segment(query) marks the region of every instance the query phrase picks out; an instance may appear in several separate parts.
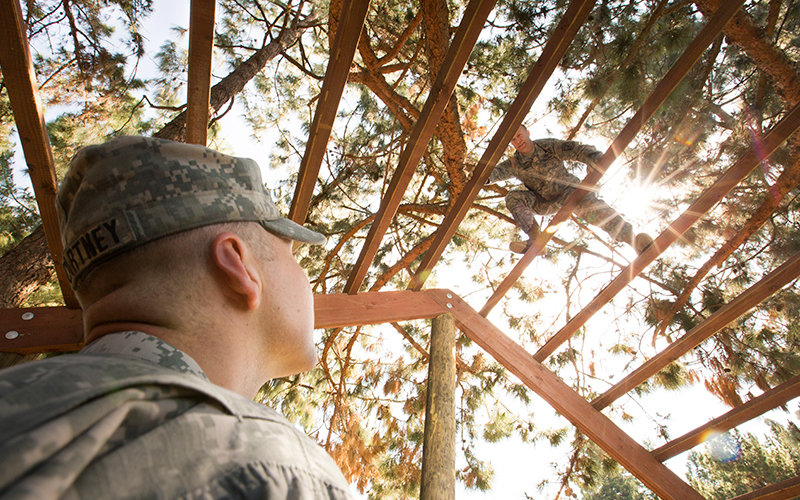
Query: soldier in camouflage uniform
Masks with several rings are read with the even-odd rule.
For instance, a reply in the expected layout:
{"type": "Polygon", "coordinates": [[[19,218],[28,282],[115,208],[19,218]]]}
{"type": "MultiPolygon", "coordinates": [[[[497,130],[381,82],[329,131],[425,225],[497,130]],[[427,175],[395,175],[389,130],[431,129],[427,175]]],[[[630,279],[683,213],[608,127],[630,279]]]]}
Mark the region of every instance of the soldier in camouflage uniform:
{"type": "MultiPolygon", "coordinates": [[[[499,163],[491,173],[488,184],[514,177],[522,181],[526,189],[509,191],[505,199],[506,205],[517,224],[528,236],[528,242],[512,242],[509,248],[518,253],[524,253],[539,234],[540,229],[533,214],[545,215],[554,213],[563,205],[580,181],[577,177],[569,173],[565,167],[564,161],[577,161],[591,166],[603,155],[593,147],[573,141],[550,139],[531,140],[527,128],[521,125],[511,141],[516,150],[512,157],[499,163]]],[[[631,244],[639,254],[653,241],[645,232],[634,236],[632,226],[613,209],[593,193],[588,193],[575,209],[575,214],[590,223],[601,228],[617,241],[631,244]]]]}
{"type": "Polygon", "coordinates": [[[264,381],[304,371],[314,366],[313,301],[307,277],[292,256],[292,240],[321,245],[325,237],[282,217],[263,186],[257,164],[251,160],[227,156],[203,147],[143,137],[125,137],[82,149],[73,160],[57,196],[64,249],[64,266],[83,310],[86,347],[80,352],[30,363],[0,371],[0,498],[239,498],[348,499],[349,486],[331,457],[284,417],[252,400],[264,381]]]}

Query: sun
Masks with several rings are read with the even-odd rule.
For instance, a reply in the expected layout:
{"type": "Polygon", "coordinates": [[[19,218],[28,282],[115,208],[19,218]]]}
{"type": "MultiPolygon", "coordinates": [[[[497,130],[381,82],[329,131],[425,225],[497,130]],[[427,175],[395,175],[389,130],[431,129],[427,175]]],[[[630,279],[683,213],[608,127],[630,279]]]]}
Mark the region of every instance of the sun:
{"type": "Polygon", "coordinates": [[[642,226],[651,222],[662,205],[661,200],[663,193],[661,188],[658,184],[643,183],[636,181],[619,183],[612,206],[626,218],[630,222],[635,226],[642,226]]]}

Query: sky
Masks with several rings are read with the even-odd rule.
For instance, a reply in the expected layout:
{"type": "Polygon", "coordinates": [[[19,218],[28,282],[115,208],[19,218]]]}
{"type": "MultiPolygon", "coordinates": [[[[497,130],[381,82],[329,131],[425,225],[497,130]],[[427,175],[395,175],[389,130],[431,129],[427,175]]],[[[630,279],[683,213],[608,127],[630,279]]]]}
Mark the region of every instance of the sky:
{"type": "MultiPolygon", "coordinates": [[[[552,498],[557,490],[552,484],[539,493],[535,484],[542,479],[554,476],[553,463],[562,463],[569,452],[568,446],[554,447],[544,440],[532,445],[508,439],[497,443],[479,443],[477,451],[480,456],[491,463],[495,473],[492,490],[486,493],[468,490],[458,484],[457,498],[472,500],[496,498],[524,498],[526,493],[534,498],[552,498]]],[[[612,419],[640,443],[652,437],[652,422],[645,416],[644,407],[649,414],[670,415],[669,426],[672,437],[676,437],[729,410],[701,386],[693,386],[672,392],[659,391],[635,400],[628,397],[622,399],[623,408],[635,418],[625,423],[612,415],[612,419]]],[[[218,148],[237,155],[256,159],[261,166],[268,184],[281,173],[265,169],[275,137],[267,135],[255,139],[247,129],[241,116],[241,110],[237,107],[223,119],[218,148]]],[[[148,47],[139,71],[142,76],[156,72],[155,54],[164,39],[173,35],[172,26],[188,26],[189,2],[156,1],[154,11],[142,31],[148,47]]],[[[648,199],[647,186],[631,188],[625,175],[616,163],[604,179],[603,196],[637,225],[655,236],[660,229],[654,224],[652,215],[641,209],[648,199]],[[629,193],[640,193],[637,198],[629,193]]],[[[476,309],[480,309],[487,298],[485,290],[478,290],[472,282],[459,283],[457,276],[470,276],[458,269],[452,269],[450,274],[441,265],[436,267],[440,282],[444,281],[476,309]]],[[[535,121],[537,131],[556,136],[564,136],[563,128],[547,118],[546,95],[537,100],[528,122],[535,121]]],[[[540,429],[568,425],[567,421],[556,414],[545,401],[533,394],[533,407],[540,429]]],[[[765,428],[764,417],[769,417],[781,421],[787,419],[786,414],[778,410],[738,428],[742,431],[762,433],[765,428]]],[[[686,453],[665,462],[680,476],[684,474],[686,453]]],[[[587,331],[602,332],[609,319],[600,315],[587,326],[587,331]]],[[[526,270],[525,276],[533,277],[546,270],[547,262],[536,262],[526,270]]],[[[588,138],[602,152],[606,146],[601,138],[588,138]]],[[[489,319],[502,324],[498,308],[489,319]]],[[[215,83],[225,68],[214,68],[215,83]]],[[[47,110],[47,117],[51,119],[58,110],[47,110]]],[[[22,168],[17,167],[15,173],[20,180],[22,168]]],[[[796,400],[789,405],[796,411],[798,406],[796,400]]],[[[587,290],[593,295],[597,290],[587,290]]],[[[18,159],[17,165],[25,164],[18,159]]],[[[183,42],[188,45],[188,36],[183,42]]]]}

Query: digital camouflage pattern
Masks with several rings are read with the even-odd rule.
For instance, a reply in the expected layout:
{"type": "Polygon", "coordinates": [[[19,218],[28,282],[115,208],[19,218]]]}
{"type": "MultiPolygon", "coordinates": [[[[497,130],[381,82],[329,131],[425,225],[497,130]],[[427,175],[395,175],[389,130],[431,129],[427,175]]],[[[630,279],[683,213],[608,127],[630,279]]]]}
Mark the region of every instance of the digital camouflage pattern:
{"type": "Polygon", "coordinates": [[[254,160],[225,155],[202,146],[140,136],[127,136],[114,139],[106,143],[82,148],[73,159],[59,190],[57,201],[64,253],[63,264],[74,288],[90,268],[126,251],[165,236],[211,224],[242,221],[260,222],[267,230],[290,239],[313,244],[324,244],[324,236],[282,217],[263,184],[259,167],[254,160]]]}
{"type": "MultiPolygon", "coordinates": [[[[534,150],[529,154],[523,154],[516,150],[510,158],[497,164],[491,174],[488,182],[492,183],[514,177],[520,180],[527,189],[510,191],[505,198],[507,208],[520,228],[527,233],[538,226],[532,214],[546,215],[554,213],[563,205],[580,181],[577,177],[569,173],[565,165],[564,161],[579,161],[590,167],[603,155],[593,147],[574,141],[566,141],[555,139],[533,139],[534,150]]],[[[612,208],[593,193],[589,193],[576,207],[574,213],[591,224],[600,227],[617,241],[629,243],[633,240],[632,226],[627,222],[612,208]]]]}
{"type": "Polygon", "coordinates": [[[184,353],[156,337],[139,332],[119,332],[101,337],[76,354],[64,355],[0,371],[0,498],[239,498],[336,499],[349,498],[348,485],[330,456],[277,412],[209,382],[196,362],[184,353]]]}

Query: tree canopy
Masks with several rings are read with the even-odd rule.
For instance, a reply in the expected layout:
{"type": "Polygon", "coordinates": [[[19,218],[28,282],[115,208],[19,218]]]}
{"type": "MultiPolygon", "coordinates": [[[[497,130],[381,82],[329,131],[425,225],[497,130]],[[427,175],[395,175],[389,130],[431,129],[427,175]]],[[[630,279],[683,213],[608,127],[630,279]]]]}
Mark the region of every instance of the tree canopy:
{"type": "MultiPolygon", "coordinates": [[[[800,49],[800,3],[780,0],[749,0],[604,177],[597,193],[642,230],[659,233],[800,100],[797,62],[800,49]]],[[[800,139],[796,134],[702,218],[687,234],[545,362],[547,366],[589,399],[702,321],[799,250],[797,185],[800,180],[800,139]]],[[[464,0],[381,1],[372,2],[309,209],[308,224],[329,237],[326,247],[302,249],[298,257],[318,294],[342,292],[465,8],[464,0]]],[[[147,134],[179,140],[185,136],[186,26],[175,26],[167,40],[146,40],[145,30],[163,3],[150,0],[28,0],[23,7],[59,176],[78,147],[121,134],[147,134]]],[[[429,327],[423,321],[328,330],[320,337],[320,366],[308,374],[269,382],[259,396],[300,424],[330,451],[351,482],[374,498],[415,496],[419,486],[429,327]]],[[[259,161],[284,210],[288,209],[335,33],[341,19],[342,0],[282,2],[219,0],[216,24],[210,146],[235,153],[232,134],[265,150],[259,161]]],[[[368,272],[361,290],[405,289],[431,242],[431,237],[472,175],[473,169],[565,9],[566,1],[501,0],[493,10],[368,272]]],[[[722,2],[718,0],[609,0],[597,4],[526,120],[534,137],[574,138],[604,151],[722,2]]],[[[637,426],[649,442],[659,443],[669,438],[669,414],[637,403],[674,389],[698,384],[729,406],[736,406],[800,373],[800,297],[794,281],[637,388],[630,398],[612,405],[609,416],[637,426]]],[[[544,425],[533,415],[538,401],[521,383],[466,338],[460,336],[457,350],[459,465],[457,477],[466,488],[491,489],[493,467],[474,450],[477,443],[509,439],[568,446],[571,451],[525,486],[532,495],[539,483],[563,495],[591,482],[611,461],[586,438],[566,427],[544,425]]],[[[489,317],[533,353],[636,256],[574,217],[489,317]]],[[[0,300],[5,307],[59,302],[31,194],[12,173],[14,123],[4,85],[0,93],[0,275],[0,300]]],[[[514,182],[485,189],[471,208],[425,286],[448,286],[479,308],[517,261],[506,245],[520,236],[502,200],[514,182]]]]}

